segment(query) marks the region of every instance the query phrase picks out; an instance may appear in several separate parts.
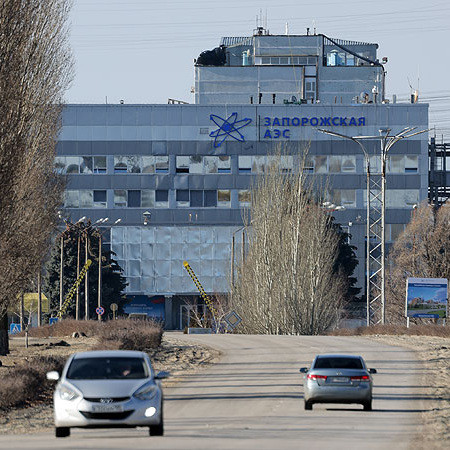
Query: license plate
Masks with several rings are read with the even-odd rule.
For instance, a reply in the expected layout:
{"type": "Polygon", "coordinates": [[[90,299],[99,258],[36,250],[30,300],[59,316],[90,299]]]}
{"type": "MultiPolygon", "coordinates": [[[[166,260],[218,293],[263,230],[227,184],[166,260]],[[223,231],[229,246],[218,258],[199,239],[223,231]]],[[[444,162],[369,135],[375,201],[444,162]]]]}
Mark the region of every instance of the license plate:
{"type": "Polygon", "coordinates": [[[334,383],[348,383],[349,381],[349,377],[333,377],[332,379],[331,377],[331,382],[334,383]]]}
{"type": "Polygon", "coordinates": [[[123,410],[123,406],[121,405],[107,404],[103,404],[99,405],[93,405],[92,407],[92,411],[95,412],[122,412],[123,410]]]}

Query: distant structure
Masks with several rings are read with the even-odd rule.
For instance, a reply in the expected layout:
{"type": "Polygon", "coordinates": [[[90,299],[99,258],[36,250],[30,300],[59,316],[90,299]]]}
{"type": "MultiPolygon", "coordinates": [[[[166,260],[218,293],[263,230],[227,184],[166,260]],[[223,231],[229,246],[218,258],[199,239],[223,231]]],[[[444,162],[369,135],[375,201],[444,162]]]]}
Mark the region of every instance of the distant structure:
{"type": "MultiPolygon", "coordinates": [[[[188,260],[208,294],[228,292],[233,240],[235,263],[242,257],[242,209],[250,205],[250,185],[270,162],[270,156],[281,144],[288,154],[281,163],[286,172],[299,167],[299,155],[309,145],[309,156],[305,170],[312,176],[330,182],[328,209],[351,235],[350,243],[357,247],[358,266],[356,275],[363,292],[365,280],[365,199],[366,179],[363,154],[355,143],[334,138],[317,132],[317,128],[326,128],[345,134],[374,135],[388,126],[394,134],[408,126],[428,129],[428,104],[388,102],[385,91],[385,71],[377,56],[377,44],[337,39],[318,34],[294,35],[272,35],[260,26],[249,37],[223,37],[217,48],[203,53],[195,61],[195,104],[182,104],[179,100],[169,99],[169,104],[152,105],[110,104],[65,106],[58,148],[57,169],[68,177],[64,208],[73,221],[85,216],[94,221],[108,216],[110,225],[121,218],[120,225],[105,229],[106,244],[115,252],[129,283],[126,294],[151,310],[153,302],[158,305],[158,317],[163,317],[167,328],[178,329],[188,325],[190,308],[203,309],[201,298],[183,268],[183,261],[188,260]]],[[[387,183],[386,242],[391,243],[410,221],[412,207],[428,197],[428,142],[425,134],[399,142],[389,156],[387,183]]],[[[372,168],[375,172],[381,144],[375,140],[367,146],[373,158],[372,168]]]]}

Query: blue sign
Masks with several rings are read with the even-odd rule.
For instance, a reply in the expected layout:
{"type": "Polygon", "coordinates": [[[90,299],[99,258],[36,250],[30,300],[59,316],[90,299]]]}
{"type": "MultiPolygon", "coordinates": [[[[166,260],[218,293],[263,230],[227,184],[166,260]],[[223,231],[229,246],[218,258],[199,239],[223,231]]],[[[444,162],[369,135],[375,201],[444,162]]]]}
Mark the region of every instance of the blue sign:
{"type": "Polygon", "coordinates": [[[425,318],[446,318],[447,314],[448,280],[437,278],[407,278],[406,306],[406,316],[410,317],[425,318]]]}
{"type": "Polygon", "coordinates": [[[58,322],[58,318],[56,317],[52,317],[50,318],[49,319],[49,325],[52,325],[58,322]]]}
{"type": "Polygon", "coordinates": [[[329,116],[327,117],[273,117],[264,117],[262,124],[266,128],[263,135],[262,134],[263,139],[277,139],[281,138],[286,139],[290,139],[291,135],[291,127],[300,127],[311,126],[315,127],[320,126],[326,127],[337,126],[366,126],[366,117],[351,117],[329,116]]]}
{"type": "Polygon", "coordinates": [[[243,135],[239,130],[244,127],[250,124],[252,120],[248,118],[237,120],[237,113],[233,112],[226,120],[216,115],[212,114],[210,115],[210,119],[217,125],[218,129],[210,133],[209,137],[214,137],[214,147],[217,148],[221,146],[228,136],[237,141],[241,142],[245,142],[245,139],[243,135]]]}
{"type": "Polygon", "coordinates": [[[104,314],[105,311],[103,307],[97,307],[96,310],[97,315],[101,315],[100,316],[104,314]]]}
{"type": "Polygon", "coordinates": [[[11,323],[10,326],[9,334],[16,334],[21,332],[21,325],[16,323],[11,323]]]}
{"type": "Polygon", "coordinates": [[[165,296],[154,296],[150,297],[146,295],[136,295],[131,297],[131,301],[125,305],[123,309],[126,314],[136,313],[139,314],[147,314],[147,316],[157,320],[165,320],[165,296]]]}

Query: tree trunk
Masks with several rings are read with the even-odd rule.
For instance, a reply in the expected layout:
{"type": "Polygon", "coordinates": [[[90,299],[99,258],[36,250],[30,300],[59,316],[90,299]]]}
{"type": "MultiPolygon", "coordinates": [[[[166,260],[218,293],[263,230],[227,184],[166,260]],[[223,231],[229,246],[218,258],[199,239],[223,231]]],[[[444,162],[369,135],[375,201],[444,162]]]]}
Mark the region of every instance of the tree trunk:
{"type": "Polygon", "coordinates": [[[1,317],[0,318],[0,355],[4,356],[8,354],[9,352],[8,325],[8,321],[6,313],[1,317]]]}

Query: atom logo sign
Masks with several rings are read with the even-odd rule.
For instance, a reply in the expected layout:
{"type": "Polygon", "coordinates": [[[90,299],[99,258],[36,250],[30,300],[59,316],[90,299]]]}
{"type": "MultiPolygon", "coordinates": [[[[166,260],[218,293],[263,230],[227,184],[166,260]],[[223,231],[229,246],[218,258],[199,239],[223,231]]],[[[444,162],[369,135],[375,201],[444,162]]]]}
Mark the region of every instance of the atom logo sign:
{"type": "Polygon", "coordinates": [[[216,115],[212,114],[211,113],[210,118],[219,128],[208,135],[215,138],[214,143],[214,148],[220,147],[225,140],[226,140],[228,136],[237,141],[241,142],[245,142],[245,139],[243,135],[239,130],[248,125],[252,122],[252,119],[246,118],[237,121],[237,113],[235,112],[230,115],[226,120],[216,115]]]}

